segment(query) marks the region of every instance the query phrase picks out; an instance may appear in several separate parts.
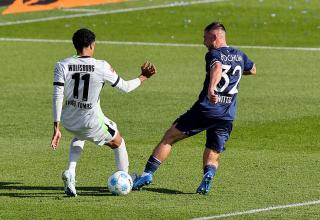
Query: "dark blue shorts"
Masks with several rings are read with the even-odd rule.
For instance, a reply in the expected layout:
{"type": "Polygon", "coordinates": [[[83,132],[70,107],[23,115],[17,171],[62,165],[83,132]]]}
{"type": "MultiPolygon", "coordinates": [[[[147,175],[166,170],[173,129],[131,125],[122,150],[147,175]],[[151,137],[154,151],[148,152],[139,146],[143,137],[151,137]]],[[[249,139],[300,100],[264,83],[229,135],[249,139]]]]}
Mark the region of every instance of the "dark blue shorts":
{"type": "Polygon", "coordinates": [[[211,118],[205,117],[201,112],[191,108],[190,110],[185,113],[175,120],[174,124],[177,123],[176,128],[188,136],[192,136],[206,130],[206,147],[216,151],[221,152],[225,150],[225,142],[229,139],[232,129],[233,125],[233,121],[227,120],[222,120],[211,118]]]}

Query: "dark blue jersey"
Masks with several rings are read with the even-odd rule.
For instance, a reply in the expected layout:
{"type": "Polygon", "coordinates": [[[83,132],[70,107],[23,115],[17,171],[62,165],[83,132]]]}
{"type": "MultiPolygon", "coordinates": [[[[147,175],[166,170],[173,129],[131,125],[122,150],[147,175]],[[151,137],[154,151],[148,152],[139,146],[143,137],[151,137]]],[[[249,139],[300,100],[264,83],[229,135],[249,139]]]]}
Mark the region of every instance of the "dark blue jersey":
{"type": "Polygon", "coordinates": [[[236,99],[239,87],[239,83],[242,75],[244,71],[248,71],[252,69],[254,64],[243,52],[234,48],[230,47],[221,47],[223,48],[213,49],[207,53],[205,57],[206,63],[206,77],[204,82],[203,89],[199,96],[199,100],[195,103],[194,107],[201,111],[206,117],[219,119],[226,120],[234,120],[236,109],[236,99]],[[207,95],[208,93],[208,88],[210,80],[210,73],[211,69],[217,61],[222,64],[222,77],[220,81],[217,86],[216,94],[219,96],[218,103],[214,103],[210,102],[207,95]]]}

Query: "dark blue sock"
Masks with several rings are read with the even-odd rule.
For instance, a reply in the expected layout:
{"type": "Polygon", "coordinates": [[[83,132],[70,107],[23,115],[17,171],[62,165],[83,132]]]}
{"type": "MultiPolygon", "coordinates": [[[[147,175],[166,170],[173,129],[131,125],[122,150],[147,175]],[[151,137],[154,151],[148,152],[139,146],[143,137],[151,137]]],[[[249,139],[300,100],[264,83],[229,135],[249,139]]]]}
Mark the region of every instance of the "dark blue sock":
{"type": "Polygon", "coordinates": [[[213,165],[206,165],[203,170],[204,170],[204,174],[206,174],[208,172],[212,173],[213,175],[214,176],[216,172],[217,168],[213,165]]]}
{"type": "Polygon", "coordinates": [[[161,161],[156,158],[152,155],[151,155],[148,160],[146,165],[145,168],[144,172],[152,174],[158,169],[161,164],[161,161]]]}

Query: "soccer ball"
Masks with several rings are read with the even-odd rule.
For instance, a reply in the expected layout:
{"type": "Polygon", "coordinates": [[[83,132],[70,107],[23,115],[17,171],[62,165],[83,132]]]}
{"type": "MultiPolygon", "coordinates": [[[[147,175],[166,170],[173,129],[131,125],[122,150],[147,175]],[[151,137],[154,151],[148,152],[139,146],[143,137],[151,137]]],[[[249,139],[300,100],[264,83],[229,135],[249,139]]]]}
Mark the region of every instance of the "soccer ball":
{"type": "Polygon", "coordinates": [[[115,195],[124,195],[128,194],[131,190],[133,185],[133,182],[131,176],[127,173],[123,171],[117,171],[109,177],[108,182],[108,188],[111,193],[115,195]]]}

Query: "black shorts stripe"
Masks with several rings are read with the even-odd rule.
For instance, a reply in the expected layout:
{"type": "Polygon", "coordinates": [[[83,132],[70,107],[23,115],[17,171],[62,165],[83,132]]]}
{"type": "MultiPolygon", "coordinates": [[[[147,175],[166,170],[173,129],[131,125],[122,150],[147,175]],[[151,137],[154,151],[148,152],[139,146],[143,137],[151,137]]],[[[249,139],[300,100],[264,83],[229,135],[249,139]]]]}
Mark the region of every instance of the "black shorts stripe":
{"type": "Polygon", "coordinates": [[[53,85],[56,86],[64,86],[64,83],[60,82],[53,82],[53,85]]]}
{"type": "Polygon", "coordinates": [[[119,83],[120,77],[119,75],[115,83],[110,86],[114,87],[119,83]]]}
{"type": "Polygon", "coordinates": [[[108,131],[111,135],[113,138],[115,134],[115,130],[114,130],[106,124],[105,124],[108,129],[108,131]]]}

